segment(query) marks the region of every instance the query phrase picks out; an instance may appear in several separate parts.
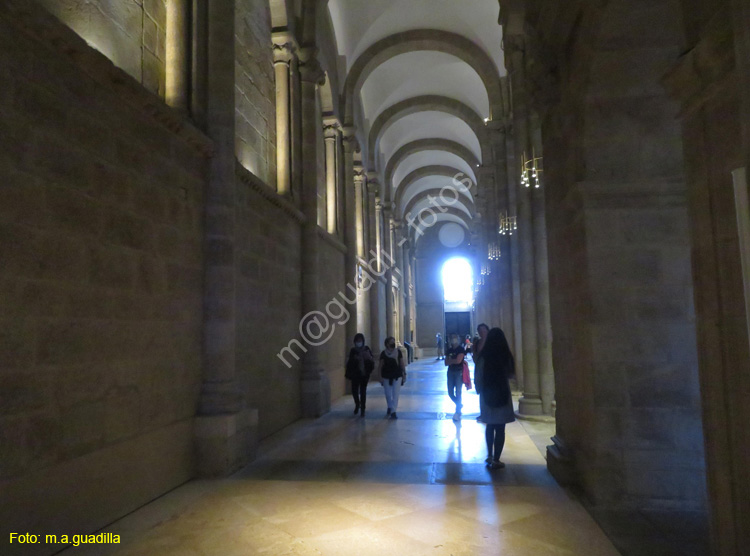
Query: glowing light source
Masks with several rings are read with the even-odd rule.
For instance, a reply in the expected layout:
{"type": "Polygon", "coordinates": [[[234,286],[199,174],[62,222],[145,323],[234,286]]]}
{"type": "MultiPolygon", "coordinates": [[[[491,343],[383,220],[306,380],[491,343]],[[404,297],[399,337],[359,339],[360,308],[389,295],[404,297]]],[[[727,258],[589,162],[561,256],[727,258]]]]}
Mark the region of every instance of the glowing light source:
{"type": "Polygon", "coordinates": [[[467,259],[458,257],[448,260],[444,265],[442,271],[442,275],[444,290],[444,298],[446,302],[462,302],[470,304],[473,300],[473,273],[471,265],[467,259]]]}

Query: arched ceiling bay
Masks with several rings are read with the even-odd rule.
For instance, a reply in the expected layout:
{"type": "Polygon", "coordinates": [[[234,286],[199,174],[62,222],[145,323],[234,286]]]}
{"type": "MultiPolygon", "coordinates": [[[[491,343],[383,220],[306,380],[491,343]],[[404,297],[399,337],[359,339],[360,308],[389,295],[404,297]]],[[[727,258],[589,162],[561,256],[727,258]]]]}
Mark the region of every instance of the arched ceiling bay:
{"type": "Polygon", "coordinates": [[[472,67],[450,54],[430,51],[419,51],[399,55],[381,64],[369,77],[362,87],[361,98],[365,114],[379,114],[388,107],[402,101],[415,97],[432,94],[439,90],[441,95],[458,100],[470,107],[482,118],[488,117],[490,112],[488,95],[480,77],[472,67]]]}
{"type": "Polygon", "coordinates": [[[476,183],[475,168],[471,168],[469,164],[462,158],[454,154],[441,151],[425,151],[408,156],[393,172],[392,185],[397,185],[410,173],[422,167],[443,165],[452,166],[468,175],[472,181],[476,183]]]}
{"type": "MultiPolygon", "coordinates": [[[[464,122],[458,118],[441,112],[426,111],[409,115],[397,121],[384,133],[380,142],[380,147],[383,161],[387,161],[399,148],[408,143],[417,140],[430,138],[449,139],[469,149],[477,159],[481,159],[481,150],[479,140],[472,129],[464,122]]],[[[386,164],[380,164],[383,169],[386,164]]]]}
{"type": "Polygon", "coordinates": [[[328,6],[335,30],[340,53],[345,62],[343,78],[358,56],[377,41],[395,33],[419,28],[444,30],[462,35],[478,45],[493,59],[501,75],[505,75],[503,54],[500,48],[502,32],[499,22],[499,3],[494,0],[328,0],[328,6]]]}
{"type": "MultiPolygon", "coordinates": [[[[503,63],[502,30],[498,22],[499,4],[494,0],[326,0],[338,51],[339,90],[344,108],[340,116],[346,125],[351,125],[352,110],[361,116],[358,133],[363,139],[363,160],[368,170],[378,172],[381,183],[387,182],[386,196],[392,200],[396,195],[395,187],[409,174],[426,167],[452,167],[464,173],[476,184],[476,166],[481,163],[486,147],[483,120],[502,116],[506,106],[500,80],[506,73],[503,63]],[[441,143],[450,147],[409,152],[408,144],[441,143]],[[433,106],[438,96],[453,105],[433,106]]],[[[427,178],[410,192],[405,202],[447,179],[439,177],[427,178]]],[[[473,209],[457,209],[457,213],[470,219],[474,213],[473,209]]]]}
{"type": "Polygon", "coordinates": [[[436,206],[432,204],[430,200],[426,198],[423,198],[416,202],[411,212],[413,216],[423,211],[428,210],[435,214],[443,213],[443,211],[447,212],[450,207],[464,214],[468,220],[474,218],[471,209],[460,200],[456,201],[449,206],[443,205],[436,206]]]}
{"type": "Polygon", "coordinates": [[[474,201],[474,192],[462,185],[455,188],[452,179],[444,176],[428,176],[415,181],[411,184],[400,198],[396,209],[399,215],[403,215],[411,202],[416,198],[428,192],[434,198],[437,205],[441,203],[449,205],[456,199],[462,199],[467,205],[473,205],[474,201]],[[449,188],[452,193],[447,193],[445,188],[449,188]]]}

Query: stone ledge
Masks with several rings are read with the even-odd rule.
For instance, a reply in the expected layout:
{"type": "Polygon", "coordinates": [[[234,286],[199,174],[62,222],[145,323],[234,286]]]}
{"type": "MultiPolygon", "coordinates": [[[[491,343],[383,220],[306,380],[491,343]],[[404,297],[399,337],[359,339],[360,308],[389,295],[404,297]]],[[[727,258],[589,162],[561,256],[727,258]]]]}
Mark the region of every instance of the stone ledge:
{"type": "Polygon", "coordinates": [[[346,245],[335,237],[319,226],[317,228],[318,236],[329,244],[337,250],[344,254],[348,253],[346,245]]]}
{"type": "Polygon", "coordinates": [[[279,194],[275,190],[239,163],[239,161],[235,161],[235,173],[237,178],[243,183],[247,185],[254,191],[260,194],[266,200],[275,206],[281,209],[300,223],[304,223],[307,219],[303,213],[290,201],[285,197],[279,194]]]}
{"type": "Polygon", "coordinates": [[[204,157],[212,157],[214,150],[213,141],[176,111],[164,103],[162,99],[147,90],[125,71],[117,67],[103,54],[93,48],[80,36],[33,1],[25,0],[8,0],[0,6],[0,16],[5,17],[15,25],[24,33],[47,48],[53,51],[55,55],[66,58],[87,76],[116,95],[124,102],[145,113],[158,123],[174,133],[204,157]]]}

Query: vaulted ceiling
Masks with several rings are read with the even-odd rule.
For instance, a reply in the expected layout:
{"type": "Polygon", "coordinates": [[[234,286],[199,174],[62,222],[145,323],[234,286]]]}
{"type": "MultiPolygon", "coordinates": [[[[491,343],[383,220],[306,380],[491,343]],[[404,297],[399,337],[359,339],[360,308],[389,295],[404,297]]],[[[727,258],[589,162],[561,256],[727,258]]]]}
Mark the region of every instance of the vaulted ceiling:
{"type": "MultiPolygon", "coordinates": [[[[343,117],[346,124],[357,124],[363,150],[363,160],[368,170],[379,172],[384,200],[397,202],[396,213],[400,218],[406,211],[415,214],[429,206],[428,196],[453,183],[452,176],[460,172],[476,185],[476,170],[483,160],[482,129],[503,104],[500,95],[500,77],[504,76],[501,27],[498,23],[499,5],[496,0],[327,0],[327,10],[338,56],[336,66],[343,117]]],[[[461,190],[452,211],[439,215],[440,220],[469,222],[474,216],[474,191],[461,190]]]]}

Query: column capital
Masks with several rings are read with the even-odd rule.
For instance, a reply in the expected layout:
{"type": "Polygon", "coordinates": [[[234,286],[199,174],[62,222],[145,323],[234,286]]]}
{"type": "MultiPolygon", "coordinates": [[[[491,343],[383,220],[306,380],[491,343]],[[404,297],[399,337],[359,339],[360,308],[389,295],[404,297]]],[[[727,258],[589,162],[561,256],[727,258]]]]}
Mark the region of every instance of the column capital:
{"type": "Polygon", "coordinates": [[[323,130],[325,139],[329,140],[334,139],[340,136],[341,132],[341,124],[336,118],[332,117],[328,117],[323,119],[323,130]]]}
{"type": "Polygon", "coordinates": [[[361,152],[361,146],[356,136],[356,128],[352,126],[343,126],[342,130],[344,142],[344,148],[352,152],[361,152]]]}
{"type": "Polygon", "coordinates": [[[295,46],[289,42],[279,44],[273,43],[273,50],[274,64],[280,63],[289,64],[295,55],[295,46]]]}
{"type": "Polygon", "coordinates": [[[326,76],[316,56],[318,51],[317,47],[308,47],[299,48],[298,52],[298,56],[300,63],[299,68],[301,80],[308,83],[313,83],[317,85],[324,85],[326,76]]]}
{"type": "Polygon", "coordinates": [[[354,170],[354,181],[360,184],[360,185],[364,183],[366,178],[366,175],[361,166],[357,166],[355,163],[354,170]]]}

